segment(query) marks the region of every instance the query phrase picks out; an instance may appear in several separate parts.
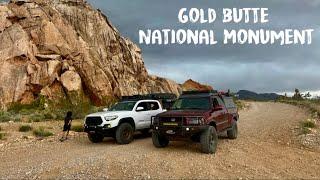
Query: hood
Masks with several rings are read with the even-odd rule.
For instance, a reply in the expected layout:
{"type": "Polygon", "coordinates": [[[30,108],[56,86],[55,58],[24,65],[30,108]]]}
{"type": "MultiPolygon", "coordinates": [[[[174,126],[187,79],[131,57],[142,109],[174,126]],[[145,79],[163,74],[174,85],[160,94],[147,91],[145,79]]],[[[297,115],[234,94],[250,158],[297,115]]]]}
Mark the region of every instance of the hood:
{"type": "Polygon", "coordinates": [[[98,112],[87,115],[88,116],[92,116],[90,117],[95,116],[110,116],[117,115],[121,113],[123,114],[125,112],[131,112],[129,111],[105,111],[101,112],[98,112]]]}
{"type": "Polygon", "coordinates": [[[169,111],[168,111],[158,114],[158,116],[163,117],[169,117],[186,116],[204,116],[207,111],[208,113],[208,110],[171,110],[169,111]]]}

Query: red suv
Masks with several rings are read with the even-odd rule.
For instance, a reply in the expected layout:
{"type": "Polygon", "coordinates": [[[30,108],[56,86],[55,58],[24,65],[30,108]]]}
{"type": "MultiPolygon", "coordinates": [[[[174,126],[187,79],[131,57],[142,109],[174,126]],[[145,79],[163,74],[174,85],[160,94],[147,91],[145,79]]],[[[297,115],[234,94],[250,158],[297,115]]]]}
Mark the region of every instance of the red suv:
{"type": "Polygon", "coordinates": [[[166,147],[169,143],[169,141],[182,140],[190,139],[201,143],[202,151],[205,153],[215,153],[218,140],[218,134],[226,131],[229,138],[236,139],[238,131],[237,122],[239,118],[238,110],[229,93],[220,93],[216,91],[187,91],[189,92],[184,92],[174,104],[170,110],[159,114],[152,118],[152,125],[153,129],[152,138],[154,146],[159,148],[162,147],[166,147]]]}

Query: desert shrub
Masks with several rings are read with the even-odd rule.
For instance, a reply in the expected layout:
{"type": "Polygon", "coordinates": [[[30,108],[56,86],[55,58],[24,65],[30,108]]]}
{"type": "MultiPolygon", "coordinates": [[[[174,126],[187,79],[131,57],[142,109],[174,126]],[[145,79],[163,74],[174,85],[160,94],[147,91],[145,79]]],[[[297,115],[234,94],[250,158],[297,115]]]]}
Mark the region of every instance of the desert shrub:
{"type": "Polygon", "coordinates": [[[37,99],[30,104],[22,104],[17,102],[10,105],[8,109],[9,112],[20,113],[22,110],[25,113],[29,112],[33,110],[43,110],[45,105],[46,100],[44,96],[39,96],[37,99]]]}
{"type": "Polygon", "coordinates": [[[66,98],[61,98],[58,100],[49,102],[49,108],[51,113],[55,115],[56,119],[57,119],[61,120],[65,118],[65,116],[68,111],[72,111],[74,120],[75,119],[80,119],[84,118],[88,113],[95,112],[95,106],[92,104],[90,100],[82,97],[76,93],[69,93],[67,100],[66,98]],[[71,100],[73,101],[69,100],[68,99],[73,99],[71,100]]]}
{"type": "Polygon", "coordinates": [[[308,121],[304,121],[301,123],[303,128],[315,128],[316,126],[315,122],[307,120],[308,121]]]}
{"type": "Polygon", "coordinates": [[[19,131],[22,132],[28,132],[32,130],[32,127],[29,125],[22,125],[19,127],[19,131]]]}
{"type": "Polygon", "coordinates": [[[56,117],[53,113],[49,112],[44,112],[43,117],[44,115],[44,119],[48,120],[52,120],[56,119],[56,117]]]}
{"type": "Polygon", "coordinates": [[[15,122],[20,122],[22,118],[20,114],[16,114],[18,115],[11,115],[11,120],[15,122]]]}
{"type": "Polygon", "coordinates": [[[77,132],[83,132],[84,130],[84,129],[83,125],[79,124],[75,125],[72,125],[71,130],[77,132]]]}
{"type": "Polygon", "coordinates": [[[0,131],[0,140],[4,140],[6,135],[5,133],[1,133],[0,131]]]}
{"type": "Polygon", "coordinates": [[[320,101],[316,99],[314,100],[307,99],[299,100],[297,100],[288,98],[286,99],[282,99],[278,100],[278,102],[290,104],[296,106],[303,108],[306,108],[315,118],[319,117],[320,113],[320,101]]]}
{"type": "Polygon", "coordinates": [[[26,109],[21,109],[19,113],[19,114],[24,115],[29,115],[35,112],[33,111],[35,110],[26,109]]]}
{"type": "Polygon", "coordinates": [[[11,117],[10,113],[6,112],[2,112],[1,110],[0,115],[0,122],[7,122],[12,120],[11,117]]]}
{"type": "Polygon", "coordinates": [[[301,128],[302,134],[307,134],[311,133],[311,128],[315,128],[316,127],[316,123],[314,121],[310,120],[304,120],[306,121],[302,121],[301,124],[301,128]]]}
{"type": "Polygon", "coordinates": [[[28,117],[29,119],[29,121],[34,122],[40,122],[45,120],[45,118],[43,114],[37,113],[35,113],[33,114],[28,117]]]}
{"type": "Polygon", "coordinates": [[[44,129],[44,127],[39,127],[39,128],[34,130],[33,133],[35,136],[40,137],[46,137],[54,135],[53,134],[53,133],[44,129]]]}
{"type": "Polygon", "coordinates": [[[311,133],[311,130],[309,128],[303,127],[302,130],[302,134],[307,134],[311,133]]]}

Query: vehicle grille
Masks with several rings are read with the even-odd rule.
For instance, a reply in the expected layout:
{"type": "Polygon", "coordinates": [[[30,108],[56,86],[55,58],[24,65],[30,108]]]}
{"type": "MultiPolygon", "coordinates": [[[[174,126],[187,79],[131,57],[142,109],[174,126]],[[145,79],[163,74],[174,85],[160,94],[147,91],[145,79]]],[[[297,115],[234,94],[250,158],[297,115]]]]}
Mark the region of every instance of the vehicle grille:
{"type": "Polygon", "coordinates": [[[86,120],[86,125],[88,126],[92,126],[101,125],[102,124],[102,120],[101,117],[87,117],[86,120]]]}
{"type": "Polygon", "coordinates": [[[185,118],[181,117],[161,117],[160,120],[161,125],[163,125],[163,123],[178,123],[178,125],[182,125],[183,123],[183,119],[185,118]]]}

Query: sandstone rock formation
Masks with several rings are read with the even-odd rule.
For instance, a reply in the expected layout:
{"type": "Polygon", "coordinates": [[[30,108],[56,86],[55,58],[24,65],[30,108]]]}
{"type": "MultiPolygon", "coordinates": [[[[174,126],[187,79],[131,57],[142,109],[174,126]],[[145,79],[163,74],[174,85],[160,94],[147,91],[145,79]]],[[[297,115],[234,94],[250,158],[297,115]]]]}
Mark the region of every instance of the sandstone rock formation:
{"type": "Polygon", "coordinates": [[[192,80],[193,79],[190,79],[186,81],[181,85],[183,91],[187,91],[198,90],[200,91],[213,90],[213,87],[212,87],[208,85],[203,85],[197,82],[192,80]]]}
{"type": "Polygon", "coordinates": [[[74,93],[89,99],[97,105],[105,104],[108,98],[118,97],[122,95],[141,94],[155,92],[171,92],[178,94],[181,89],[179,85],[168,79],[148,75],[141,54],[141,49],[129,40],[122,37],[118,31],[102,13],[94,9],[83,0],[13,0],[6,4],[0,4],[0,108],[5,109],[12,102],[30,103],[40,95],[45,96],[50,99],[61,98],[66,98],[74,93]]]}

